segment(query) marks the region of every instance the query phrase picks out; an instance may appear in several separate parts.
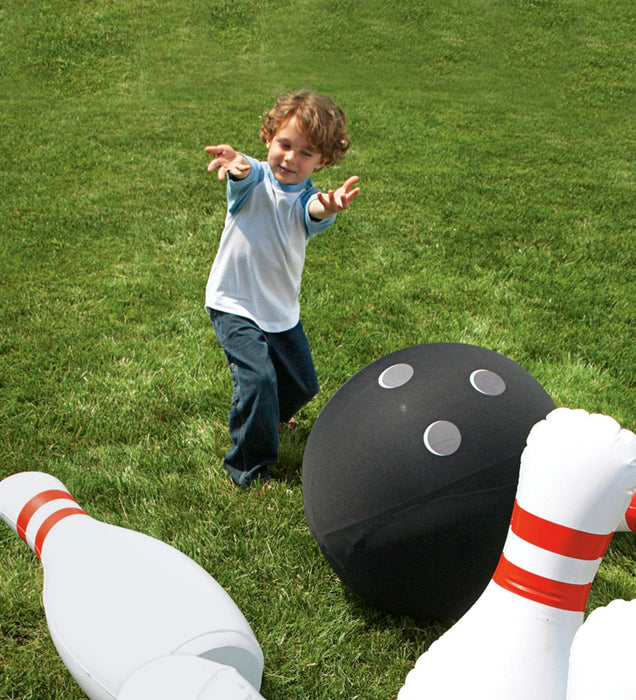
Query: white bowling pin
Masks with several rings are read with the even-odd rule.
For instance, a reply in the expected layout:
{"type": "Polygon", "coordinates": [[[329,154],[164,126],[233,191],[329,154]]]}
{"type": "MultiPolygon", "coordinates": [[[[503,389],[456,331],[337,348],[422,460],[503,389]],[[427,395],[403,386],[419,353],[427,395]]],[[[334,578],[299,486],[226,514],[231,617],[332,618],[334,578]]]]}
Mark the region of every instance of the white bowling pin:
{"type": "Polygon", "coordinates": [[[605,607],[595,609],[576,633],[570,651],[570,662],[568,675],[567,700],[597,700],[604,698],[615,700],[634,700],[636,696],[636,673],[634,669],[634,659],[636,650],[634,644],[634,631],[636,627],[636,600],[628,601],[618,599],[611,602],[605,607]]]}
{"type": "Polygon", "coordinates": [[[194,656],[172,655],[154,660],[143,666],[125,682],[118,696],[118,700],[265,700],[260,694],[232,667],[194,656]]]}
{"type": "Polygon", "coordinates": [[[113,700],[126,680],[141,666],[158,657],[174,654],[198,656],[234,667],[256,689],[260,688],[264,656],[246,619],[228,594],[205,570],[181,552],[158,540],[134,531],[103,523],[88,516],[78,505],[61,482],[51,475],[35,472],[23,472],[0,481],[0,517],[14,529],[40,557],[44,571],[43,603],[52,639],[67,668],[91,700],[113,700]]]}
{"type": "Polygon", "coordinates": [[[560,407],[532,428],[522,455],[518,489],[510,527],[499,564],[488,586],[472,608],[419,658],[399,694],[397,700],[458,700],[469,696],[473,700],[564,700],[566,693],[569,649],[576,630],[581,625],[591,584],[612,535],[636,485],[636,436],[608,417],[560,407]]]}

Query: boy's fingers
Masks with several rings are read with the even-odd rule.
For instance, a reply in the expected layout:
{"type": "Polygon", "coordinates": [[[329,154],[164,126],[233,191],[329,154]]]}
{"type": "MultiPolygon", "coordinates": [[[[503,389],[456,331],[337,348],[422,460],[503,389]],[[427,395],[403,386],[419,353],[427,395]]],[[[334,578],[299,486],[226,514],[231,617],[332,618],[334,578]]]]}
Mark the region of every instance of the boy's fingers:
{"type": "Polygon", "coordinates": [[[211,172],[218,167],[222,165],[224,161],[222,160],[223,159],[215,158],[208,164],[208,171],[211,172]]]}
{"type": "Polygon", "coordinates": [[[333,190],[329,190],[325,196],[323,193],[323,204],[328,207],[332,207],[335,203],[335,199],[334,192],[333,190]]]}

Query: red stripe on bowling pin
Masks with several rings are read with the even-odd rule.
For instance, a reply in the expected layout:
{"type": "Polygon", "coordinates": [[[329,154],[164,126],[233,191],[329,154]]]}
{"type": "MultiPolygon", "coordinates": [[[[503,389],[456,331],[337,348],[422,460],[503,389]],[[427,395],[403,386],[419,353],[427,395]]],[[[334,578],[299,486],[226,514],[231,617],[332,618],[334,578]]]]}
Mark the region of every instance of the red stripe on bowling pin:
{"type": "Polygon", "coordinates": [[[513,593],[550,607],[576,612],[584,612],[592,584],[574,584],[557,581],[535,574],[513,564],[502,555],[492,580],[503,588],[513,593]]]}
{"type": "Polygon", "coordinates": [[[511,523],[511,529],[517,536],[541,548],[564,556],[586,560],[595,560],[603,557],[614,533],[604,534],[589,533],[552,522],[523,509],[515,499],[511,523]]]}
{"type": "Polygon", "coordinates": [[[636,532],[636,490],[630,504],[627,509],[625,515],[625,520],[628,528],[632,531],[636,532]]]}
{"type": "Polygon", "coordinates": [[[55,489],[51,489],[38,494],[28,501],[21,510],[16,522],[17,534],[27,543],[27,529],[33,515],[44,505],[52,501],[63,499],[72,501],[75,505],[71,507],[64,508],[53,513],[44,520],[39,527],[34,540],[34,551],[41,560],[41,552],[46,537],[55,524],[68,516],[78,514],[87,514],[79,506],[73,497],[66,491],[55,489]]]}
{"type": "MultiPolygon", "coordinates": [[[[596,534],[578,530],[546,520],[525,510],[515,501],[511,522],[511,530],[518,537],[541,549],[566,557],[587,561],[593,561],[603,557],[612,538],[613,533],[605,534],[596,534]]],[[[592,583],[578,584],[554,580],[529,571],[512,563],[502,554],[496,570],[493,576],[493,581],[503,588],[520,596],[551,607],[576,612],[584,612],[592,583]]]]}

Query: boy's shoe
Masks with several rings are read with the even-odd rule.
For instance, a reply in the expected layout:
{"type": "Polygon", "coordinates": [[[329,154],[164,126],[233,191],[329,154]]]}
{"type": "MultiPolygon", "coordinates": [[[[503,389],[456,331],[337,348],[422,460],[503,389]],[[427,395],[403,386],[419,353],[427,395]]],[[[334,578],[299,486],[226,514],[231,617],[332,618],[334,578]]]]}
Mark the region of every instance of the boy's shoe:
{"type": "Polygon", "coordinates": [[[265,469],[250,483],[255,485],[261,494],[269,490],[273,487],[274,481],[273,477],[269,470],[265,469]]]}
{"type": "Polygon", "coordinates": [[[261,493],[271,488],[273,480],[273,476],[267,468],[263,468],[256,476],[252,477],[248,483],[244,484],[239,484],[230,477],[231,482],[236,488],[246,489],[253,486],[257,487],[261,493]]]}
{"type": "Polygon", "coordinates": [[[268,469],[263,469],[256,477],[252,482],[259,481],[260,479],[260,483],[263,484],[271,482],[273,480],[273,476],[268,469]]]}
{"type": "Polygon", "coordinates": [[[298,421],[292,416],[287,422],[281,423],[279,425],[279,433],[283,432],[283,430],[290,432],[294,431],[299,425],[298,421]]]}

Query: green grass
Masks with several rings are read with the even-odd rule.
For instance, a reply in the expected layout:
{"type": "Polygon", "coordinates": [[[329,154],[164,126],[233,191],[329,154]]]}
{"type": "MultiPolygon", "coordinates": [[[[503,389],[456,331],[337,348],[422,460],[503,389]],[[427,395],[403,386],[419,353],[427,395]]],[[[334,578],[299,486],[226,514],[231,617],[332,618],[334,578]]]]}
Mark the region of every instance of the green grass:
{"type": "MultiPolygon", "coordinates": [[[[329,397],[353,374],[382,355],[420,342],[464,342],[494,349],[522,364],[560,404],[610,414],[631,430],[636,427],[635,368],[633,5],[625,0],[518,0],[514,2],[288,2],[272,0],[42,0],[0,2],[0,476],[34,468],[57,475],[93,516],[157,536],[191,555],[225,586],[249,619],[267,659],[262,693],[270,700],[394,698],[416,658],[449,625],[416,623],[377,612],[346,591],[323,559],[303,519],[301,457],[311,426],[329,397]],[[351,173],[360,175],[363,192],[335,227],[310,244],[303,289],[303,314],[323,391],[301,414],[302,428],[283,440],[276,487],[264,496],[230,489],[222,471],[231,380],[203,308],[203,291],[224,218],[225,190],[206,170],[205,144],[225,142],[259,157],[266,151],[258,138],[259,117],[279,92],[304,86],[329,93],[347,113],[354,146],[342,165],[316,175],[318,186],[335,186],[351,173]]],[[[5,526],[0,529],[0,696],[11,700],[83,698],[54,651],[41,610],[41,568],[33,553],[5,526]]],[[[592,590],[589,609],[619,597],[636,598],[635,540],[626,534],[615,537],[592,590]]]]}

